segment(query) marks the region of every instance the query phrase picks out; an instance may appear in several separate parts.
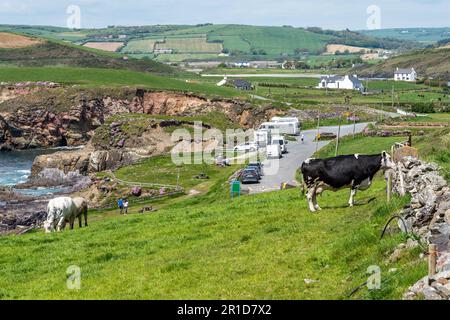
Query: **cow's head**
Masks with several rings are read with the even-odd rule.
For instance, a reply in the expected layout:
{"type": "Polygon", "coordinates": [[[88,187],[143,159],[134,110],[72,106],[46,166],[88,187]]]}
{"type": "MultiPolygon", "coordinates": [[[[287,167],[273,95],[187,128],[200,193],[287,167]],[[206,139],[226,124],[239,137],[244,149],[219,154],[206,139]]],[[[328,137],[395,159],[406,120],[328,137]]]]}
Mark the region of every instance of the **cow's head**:
{"type": "Polygon", "coordinates": [[[44,224],[44,229],[46,233],[51,233],[52,231],[52,225],[49,221],[45,221],[44,224]]]}
{"type": "Polygon", "coordinates": [[[392,160],[390,155],[385,151],[383,151],[381,155],[381,169],[386,171],[387,170],[393,169],[395,168],[395,164],[392,160]]]}

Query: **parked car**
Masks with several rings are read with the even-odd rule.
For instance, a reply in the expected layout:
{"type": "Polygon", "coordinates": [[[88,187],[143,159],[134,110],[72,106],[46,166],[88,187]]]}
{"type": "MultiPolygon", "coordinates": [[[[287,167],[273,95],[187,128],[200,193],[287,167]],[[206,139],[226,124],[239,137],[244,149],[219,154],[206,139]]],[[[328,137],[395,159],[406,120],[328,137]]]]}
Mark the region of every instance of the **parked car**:
{"type": "Polygon", "coordinates": [[[247,142],[249,143],[242,144],[235,147],[234,150],[236,152],[256,152],[258,149],[258,145],[252,142],[247,142]]]}
{"type": "Polygon", "coordinates": [[[256,169],[252,168],[254,169],[244,169],[241,173],[239,179],[243,184],[248,183],[259,183],[260,179],[260,177],[256,169]]]}
{"type": "Polygon", "coordinates": [[[268,160],[269,159],[281,159],[282,157],[282,149],[279,143],[278,144],[274,144],[268,145],[266,151],[268,160]]]}
{"type": "Polygon", "coordinates": [[[246,167],[249,168],[253,168],[257,169],[260,176],[261,176],[265,175],[263,173],[263,167],[262,169],[263,165],[259,162],[257,163],[251,163],[246,167]]]}

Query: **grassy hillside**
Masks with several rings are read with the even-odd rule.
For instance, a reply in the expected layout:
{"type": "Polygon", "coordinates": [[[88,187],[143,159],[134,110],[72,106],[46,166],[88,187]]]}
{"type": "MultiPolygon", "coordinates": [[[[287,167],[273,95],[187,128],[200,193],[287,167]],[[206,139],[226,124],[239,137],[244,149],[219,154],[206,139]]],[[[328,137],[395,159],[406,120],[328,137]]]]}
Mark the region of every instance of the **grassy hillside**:
{"type": "Polygon", "coordinates": [[[369,76],[392,77],[397,67],[404,68],[414,67],[420,77],[429,76],[433,77],[444,76],[449,76],[450,72],[450,49],[425,49],[404,54],[384,61],[378,64],[363,67],[355,70],[359,75],[369,76]]]}
{"type": "Polygon", "coordinates": [[[116,87],[129,86],[156,89],[182,91],[200,93],[208,96],[235,97],[243,96],[245,94],[233,88],[226,88],[218,87],[212,84],[190,83],[168,77],[158,76],[147,73],[124,70],[119,70],[88,68],[50,67],[36,68],[0,67],[0,82],[42,81],[51,81],[63,84],[75,84],[84,87],[116,87]]]}
{"type": "MultiPolygon", "coordinates": [[[[389,262],[388,257],[399,243],[406,240],[400,235],[393,235],[378,240],[385,221],[408,200],[398,198],[388,206],[385,201],[384,183],[380,177],[369,191],[357,195],[357,206],[352,209],[346,208],[347,190],[336,193],[327,193],[319,200],[324,210],[318,214],[308,213],[305,199],[300,199],[298,190],[275,192],[229,200],[224,195],[229,186],[219,183],[208,195],[185,199],[150,215],[133,215],[119,218],[114,212],[95,212],[96,216],[105,214],[109,217],[93,222],[90,227],[60,234],[46,235],[40,232],[19,237],[0,237],[0,298],[7,299],[43,298],[92,299],[100,298],[129,299],[346,299],[352,290],[367,280],[367,267],[378,264],[382,271],[382,290],[372,291],[363,288],[352,298],[371,299],[399,299],[406,289],[426,273],[426,263],[417,258],[421,250],[416,249],[406,253],[397,262],[389,262]],[[73,264],[81,268],[81,291],[66,290],[66,269],[73,264]],[[318,281],[308,285],[304,279],[318,281]],[[387,271],[392,268],[398,268],[394,274],[387,271]]],[[[346,152],[364,152],[367,145],[358,140],[347,140],[346,152]]],[[[371,151],[387,149],[392,140],[379,140],[370,144],[371,151]]],[[[139,207],[130,209],[134,214],[139,207]]]]}
{"type": "Polygon", "coordinates": [[[141,71],[164,74],[169,74],[174,73],[173,69],[167,66],[151,60],[142,60],[134,59],[124,60],[122,56],[114,53],[108,53],[103,51],[67,44],[51,41],[47,41],[36,45],[23,48],[7,49],[0,49],[0,65],[27,67],[62,66],[73,67],[81,67],[115,69],[123,69],[137,71],[141,71]]]}
{"type": "Polygon", "coordinates": [[[444,28],[404,28],[390,29],[368,30],[363,30],[359,32],[369,36],[381,38],[387,37],[402,40],[416,41],[426,43],[434,43],[441,40],[445,39],[450,38],[450,27],[444,28]]]}

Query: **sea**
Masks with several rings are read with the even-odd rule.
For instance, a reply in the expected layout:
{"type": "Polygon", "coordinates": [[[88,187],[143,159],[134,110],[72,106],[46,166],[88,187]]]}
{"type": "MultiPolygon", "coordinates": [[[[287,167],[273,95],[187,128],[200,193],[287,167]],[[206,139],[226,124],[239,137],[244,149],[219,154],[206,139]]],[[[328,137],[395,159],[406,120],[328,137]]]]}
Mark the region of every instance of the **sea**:
{"type": "Polygon", "coordinates": [[[55,148],[53,149],[40,149],[20,151],[0,152],[0,186],[10,188],[16,192],[33,196],[41,196],[50,195],[61,191],[61,189],[55,188],[45,188],[45,187],[33,189],[15,189],[14,187],[19,184],[26,183],[30,175],[33,162],[36,157],[40,155],[49,154],[69,148],[55,148]]]}

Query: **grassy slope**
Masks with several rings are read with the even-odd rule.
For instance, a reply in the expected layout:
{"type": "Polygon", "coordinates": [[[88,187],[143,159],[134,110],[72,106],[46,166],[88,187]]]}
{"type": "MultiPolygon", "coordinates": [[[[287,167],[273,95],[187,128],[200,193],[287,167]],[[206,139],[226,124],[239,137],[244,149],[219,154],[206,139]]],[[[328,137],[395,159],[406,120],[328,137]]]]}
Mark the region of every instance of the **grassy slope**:
{"type": "MultiPolygon", "coordinates": [[[[297,190],[270,193],[230,200],[223,196],[227,187],[219,184],[206,196],[191,198],[168,207],[155,214],[142,216],[114,217],[95,222],[88,228],[62,234],[45,235],[40,232],[19,237],[0,238],[0,298],[58,298],[81,299],[91,298],[186,299],[206,298],[279,299],[345,299],[350,291],[367,279],[366,270],[371,265],[379,265],[382,269],[383,290],[370,293],[364,288],[355,297],[362,298],[399,298],[409,285],[419,279],[426,271],[426,263],[417,261],[418,250],[407,254],[397,263],[385,263],[388,255],[398,243],[404,240],[400,235],[391,236],[379,241],[380,232],[389,215],[404,203],[407,199],[396,199],[390,206],[385,203],[384,184],[380,178],[371,189],[358,195],[356,208],[350,210],[344,206],[349,192],[326,193],[319,200],[324,210],[319,214],[312,214],[307,211],[305,200],[300,198],[297,190]],[[70,291],[65,288],[66,270],[69,265],[79,265],[82,270],[82,290],[70,291]],[[397,267],[399,274],[388,274],[387,269],[397,267]],[[312,285],[305,284],[304,279],[320,280],[312,285]]],[[[388,148],[392,140],[374,140],[369,144],[357,139],[346,141],[345,152],[377,151],[388,148]]]]}
{"type": "Polygon", "coordinates": [[[91,68],[49,67],[39,68],[0,67],[0,82],[39,81],[52,81],[64,84],[75,84],[87,87],[95,87],[106,86],[110,87],[119,86],[140,86],[144,88],[185,91],[202,93],[208,95],[217,95],[225,97],[237,97],[243,95],[243,93],[230,88],[221,88],[214,85],[190,83],[171,78],[153,75],[149,73],[137,72],[125,70],[115,70],[91,68]]]}
{"type": "Polygon", "coordinates": [[[384,37],[393,38],[401,40],[407,40],[423,42],[428,43],[432,43],[444,39],[448,38],[450,35],[450,28],[412,28],[392,29],[364,30],[360,31],[360,33],[374,37],[384,37]],[[409,31],[406,33],[402,31],[409,31]]]}
{"type": "Polygon", "coordinates": [[[407,68],[414,67],[418,73],[419,77],[430,76],[436,77],[440,75],[442,76],[450,72],[450,49],[427,49],[425,50],[415,51],[398,56],[384,61],[378,64],[367,67],[358,68],[354,70],[358,75],[369,76],[382,76],[392,78],[397,67],[402,68],[407,68]]]}

